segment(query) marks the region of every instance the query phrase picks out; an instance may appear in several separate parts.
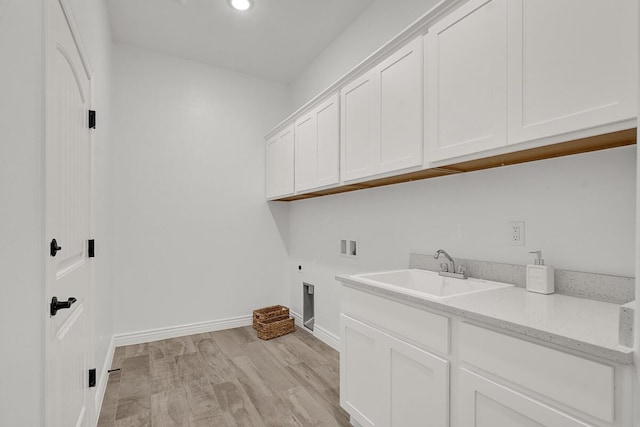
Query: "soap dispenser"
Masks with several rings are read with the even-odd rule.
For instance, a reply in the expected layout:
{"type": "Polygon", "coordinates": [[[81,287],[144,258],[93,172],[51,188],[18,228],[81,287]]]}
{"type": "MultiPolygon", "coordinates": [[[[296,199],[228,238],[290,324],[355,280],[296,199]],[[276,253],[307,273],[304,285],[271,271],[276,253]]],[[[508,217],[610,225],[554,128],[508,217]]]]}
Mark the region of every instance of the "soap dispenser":
{"type": "Polygon", "coordinates": [[[526,285],[527,291],[544,294],[551,294],[555,292],[554,277],[554,268],[550,266],[544,265],[544,261],[542,258],[542,250],[529,252],[537,255],[533,265],[526,265],[526,285]]]}

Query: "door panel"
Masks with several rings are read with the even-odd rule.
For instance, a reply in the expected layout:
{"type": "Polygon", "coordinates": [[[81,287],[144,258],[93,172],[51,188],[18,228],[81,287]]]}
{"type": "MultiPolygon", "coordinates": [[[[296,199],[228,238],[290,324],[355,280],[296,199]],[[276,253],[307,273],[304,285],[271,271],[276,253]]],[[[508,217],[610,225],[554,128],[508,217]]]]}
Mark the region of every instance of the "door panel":
{"type": "Polygon", "coordinates": [[[636,116],[638,36],[637,32],[638,2],[633,0],[610,2],[595,0],[571,0],[561,1],[518,0],[510,2],[509,23],[510,52],[509,57],[510,101],[509,142],[514,143],[579,130],[632,118],[636,116]]]}
{"type": "Polygon", "coordinates": [[[312,111],[295,121],[295,188],[297,192],[301,192],[339,183],[339,138],[338,95],[334,96],[315,107],[312,111]]]}
{"type": "Polygon", "coordinates": [[[472,0],[434,25],[426,36],[426,57],[425,61],[427,88],[425,93],[427,109],[425,127],[429,136],[427,145],[429,161],[436,161],[506,145],[507,51],[507,0],[472,0]]]}
{"type": "Polygon", "coordinates": [[[336,95],[324,104],[320,106],[316,114],[317,126],[317,138],[318,142],[317,155],[317,187],[335,184],[339,183],[339,119],[338,96],[336,95]]]}
{"type": "Polygon", "coordinates": [[[388,377],[389,384],[382,384],[387,396],[383,399],[385,403],[384,420],[383,424],[392,427],[399,427],[424,426],[427,419],[429,427],[448,427],[449,405],[449,365],[447,361],[437,357],[393,337],[385,335],[385,350],[388,358],[385,362],[389,368],[388,377]]]}
{"type": "Polygon", "coordinates": [[[295,187],[296,191],[302,191],[314,187],[316,182],[318,160],[317,157],[318,146],[317,131],[317,122],[315,113],[313,112],[305,116],[295,122],[295,187]]]}
{"type": "Polygon", "coordinates": [[[562,412],[539,402],[529,397],[478,375],[462,367],[460,371],[460,397],[461,409],[460,417],[462,426],[489,427],[536,427],[543,426],[566,427],[588,427],[589,425],[562,412]]]}
{"type": "Polygon", "coordinates": [[[62,248],[54,257],[46,253],[46,290],[47,304],[54,296],[63,301],[73,297],[78,301],[68,309],[61,310],[54,316],[46,316],[45,408],[49,426],[78,426],[91,425],[94,409],[90,403],[88,387],[88,370],[94,358],[91,346],[92,326],[90,268],[86,255],[86,247],[90,232],[91,140],[87,117],[90,101],[90,77],[87,64],[81,54],[70,25],[71,19],[65,2],[47,0],[46,5],[47,27],[46,63],[45,160],[45,232],[49,243],[54,237],[62,248]]]}
{"type": "Polygon", "coordinates": [[[377,84],[380,92],[380,152],[380,173],[421,165],[422,161],[422,123],[423,117],[422,82],[423,78],[422,65],[422,37],[416,39],[381,63],[376,69],[377,84]]]}
{"type": "Polygon", "coordinates": [[[287,196],[294,193],[294,126],[291,125],[271,140],[267,142],[266,151],[266,190],[267,198],[275,198],[287,196]]]}
{"type": "Polygon", "coordinates": [[[342,161],[342,181],[347,181],[375,174],[376,165],[373,148],[377,137],[374,133],[373,124],[377,122],[374,116],[373,101],[374,85],[371,71],[342,89],[341,94],[341,129],[342,161]]]}
{"type": "Polygon", "coordinates": [[[364,324],[341,314],[342,342],[342,348],[340,362],[340,405],[347,410],[354,419],[364,427],[380,426],[381,410],[381,375],[378,370],[380,359],[380,333],[364,324]]]}

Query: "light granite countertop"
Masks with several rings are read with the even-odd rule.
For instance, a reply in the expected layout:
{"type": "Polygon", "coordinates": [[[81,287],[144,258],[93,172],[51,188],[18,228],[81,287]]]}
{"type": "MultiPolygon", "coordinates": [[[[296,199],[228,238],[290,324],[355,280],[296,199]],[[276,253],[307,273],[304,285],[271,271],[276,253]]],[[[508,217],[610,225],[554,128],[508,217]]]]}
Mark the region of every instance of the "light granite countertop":
{"type": "Polygon", "coordinates": [[[544,295],[529,292],[519,287],[511,287],[438,300],[418,297],[401,292],[364,283],[348,275],[339,275],[335,277],[346,286],[378,294],[399,301],[456,315],[501,329],[622,364],[633,364],[633,349],[619,345],[619,304],[559,294],[544,295]]]}

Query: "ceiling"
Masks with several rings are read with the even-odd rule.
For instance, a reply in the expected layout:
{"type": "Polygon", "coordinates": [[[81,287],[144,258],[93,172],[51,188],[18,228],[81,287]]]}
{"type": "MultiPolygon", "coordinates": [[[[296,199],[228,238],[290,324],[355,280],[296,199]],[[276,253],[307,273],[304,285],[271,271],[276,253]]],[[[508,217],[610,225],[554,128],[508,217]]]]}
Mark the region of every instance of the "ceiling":
{"type": "Polygon", "coordinates": [[[113,40],[183,58],[198,61],[271,80],[288,83],[296,77],[371,4],[374,0],[254,0],[254,7],[249,12],[239,12],[230,7],[227,0],[107,0],[113,40]]]}

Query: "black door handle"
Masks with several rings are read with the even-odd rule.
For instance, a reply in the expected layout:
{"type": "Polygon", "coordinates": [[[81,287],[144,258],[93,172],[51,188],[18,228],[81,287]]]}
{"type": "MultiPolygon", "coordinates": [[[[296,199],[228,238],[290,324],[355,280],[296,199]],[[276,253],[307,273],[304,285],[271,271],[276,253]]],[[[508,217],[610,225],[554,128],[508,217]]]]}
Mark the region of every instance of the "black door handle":
{"type": "Polygon", "coordinates": [[[62,247],[58,246],[58,244],[55,238],[51,241],[50,246],[50,255],[53,257],[55,257],[58,251],[62,250],[62,247]]]}
{"type": "Polygon", "coordinates": [[[74,303],[78,300],[74,297],[70,297],[67,301],[58,301],[57,297],[53,297],[51,301],[50,308],[50,314],[51,316],[55,316],[58,310],[65,309],[69,309],[73,303],[74,303]]]}

